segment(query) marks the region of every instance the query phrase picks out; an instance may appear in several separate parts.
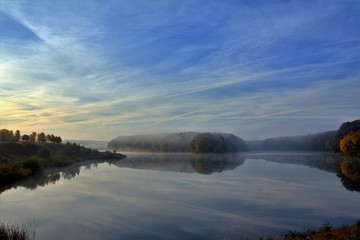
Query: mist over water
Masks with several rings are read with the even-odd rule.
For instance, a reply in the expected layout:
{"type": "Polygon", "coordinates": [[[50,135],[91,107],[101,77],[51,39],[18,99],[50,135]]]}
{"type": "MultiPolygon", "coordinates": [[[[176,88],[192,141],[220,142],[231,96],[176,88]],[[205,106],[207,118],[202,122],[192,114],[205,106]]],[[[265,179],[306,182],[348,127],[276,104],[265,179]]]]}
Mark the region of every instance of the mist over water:
{"type": "Polygon", "coordinates": [[[289,230],[302,230],[309,227],[317,227],[327,221],[335,225],[356,222],[360,208],[358,204],[360,198],[359,192],[347,190],[336,173],[338,158],[332,154],[316,153],[265,153],[211,155],[175,154],[140,154],[132,153],[124,160],[100,163],[90,162],[84,165],[76,165],[65,168],[49,169],[42,175],[2,190],[0,197],[0,220],[21,223],[30,219],[36,222],[36,239],[200,239],[253,239],[263,235],[276,235],[285,233],[289,230]]]}

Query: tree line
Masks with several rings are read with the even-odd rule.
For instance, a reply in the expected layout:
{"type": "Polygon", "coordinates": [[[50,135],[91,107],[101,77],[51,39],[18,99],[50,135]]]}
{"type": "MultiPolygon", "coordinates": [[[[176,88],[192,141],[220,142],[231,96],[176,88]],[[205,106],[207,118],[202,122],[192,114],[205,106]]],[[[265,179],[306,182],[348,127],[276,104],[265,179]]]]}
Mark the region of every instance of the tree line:
{"type": "Polygon", "coordinates": [[[119,149],[123,151],[137,151],[160,152],[183,152],[206,153],[222,153],[243,151],[246,149],[245,142],[240,138],[232,134],[220,133],[207,133],[185,132],[180,133],[160,134],[124,136],[117,137],[108,143],[108,148],[119,149]]]}
{"type": "Polygon", "coordinates": [[[232,134],[210,133],[200,133],[194,137],[194,138],[191,142],[192,153],[223,153],[238,152],[243,151],[247,149],[245,142],[240,138],[232,134]]]}
{"type": "Polygon", "coordinates": [[[18,142],[22,141],[29,142],[39,142],[43,143],[46,142],[57,143],[61,143],[63,139],[59,136],[55,136],[54,134],[45,134],[44,132],[36,133],[38,132],[33,132],[30,134],[25,134],[21,135],[20,131],[18,130],[15,131],[6,129],[1,129],[0,132],[0,142],[18,142]]]}

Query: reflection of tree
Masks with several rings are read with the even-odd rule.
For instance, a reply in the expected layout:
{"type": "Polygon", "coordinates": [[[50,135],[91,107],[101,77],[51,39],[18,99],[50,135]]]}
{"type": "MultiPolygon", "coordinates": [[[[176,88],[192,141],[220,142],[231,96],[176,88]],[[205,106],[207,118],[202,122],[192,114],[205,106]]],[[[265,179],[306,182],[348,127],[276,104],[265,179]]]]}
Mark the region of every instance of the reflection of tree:
{"type": "Polygon", "coordinates": [[[210,174],[213,172],[221,172],[225,170],[230,170],[234,169],[243,163],[245,159],[243,155],[237,154],[202,154],[176,153],[171,153],[167,154],[138,154],[130,155],[125,159],[114,164],[119,167],[138,169],[155,170],[159,171],[180,172],[193,173],[195,172],[203,174],[210,174]]]}
{"type": "Polygon", "coordinates": [[[337,156],[333,154],[313,153],[287,153],[281,152],[283,153],[265,154],[258,154],[248,155],[246,159],[262,159],[266,161],[274,162],[278,163],[291,164],[307,166],[311,168],[316,168],[325,171],[334,173],[338,173],[341,163],[342,159],[337,156]]]}
{"type": "Polygon", "coordinates": [[[28,179],[18,183],[14,184],[16,188],[18,186],[24,187],[28,189],[35,189],[39,186],[44,186],[49,184],[53,184],[59,180],[61,179],[60,173],[56,172],[46,173],[42,172],[44,173],[40,173],[28,179]]]}
{"type": "Polygon", "coordinates": [[[81,162],[68,166],[64,167],[54,168],[45,169],[44,171],[37,174],[22,181],[17,182],[9,185],[2,186],[0,189],[0,193],[11,188],[24,187],[28,189],[35,189],[39,186],[43,187],[49,184],[53,184],[61,179],[61,178],[69,180],[75,177],[80,174],[81,167],[84,167],[87,171],[93,168],[97,168],[98,163],[105,162],[112,163],[108,161],[88,161],[86,162],[81,162]]]}
{"type": "Polygon", "coordinates": [[[355,191],[360,192],[360,184],[357,182],[355,182],[348,178],[344,175],[340,173],[336,175],[340,178],[340,180],[345,188],[350,191],[355,191]]]}
{"type": "Polygon", "coordinates": [[[193,155],[193,157],[191,161],[191,164],[195,171],[201,174],[209,175],[215,172],[219,172],[219,173],[225,170],[230,170],[234,169],[245,162],[245,157],[241,155],[233,154],[195,154],[197,155],[193,155]]]}
{"type": "Polygon", "coordinates": [[[80,174],[80,167],[76,167],[72,168],[67,170],[68,171],[63,171],[61,174],[61,176],[65,179],[69,180],[80,174]]]}
{"type": "Polygon", "coordinates": [[[340,172],[337,174],[345,188],[351,191],[359,191],[360,193],[360,160],[353,158],[355,159],[350,159],[344,160],[341,164],[340,172]]]}
{"type": "Polygon", "coordinates": [[[306,154],[290,154],[278,153],[276,154],[258,154],[250,155],[246,158],[261,159],[272,162],[281,163],[301,165],[307,166],[311,168],[316,168],[325,171],[335,173],[340,179],[343,185],[347,190],[360,192],[360,181],[355,176],[359,177],[360,169],[360,162],[355,162],[348,160],[344,160],[341,155],[327,154],[318,154],[314,153],[306,154]]]}
{"type": "Polygon", "coordinates": [[[214,172],[221,172],[224,170],[225,166],[225,161],[221,158],[216,157],[218,156],[208,154],[204,155],[198,155],[198,154],[192,159],[191,163],[196,172],[197,172],[201,174],[209,175],[214,172]]]}

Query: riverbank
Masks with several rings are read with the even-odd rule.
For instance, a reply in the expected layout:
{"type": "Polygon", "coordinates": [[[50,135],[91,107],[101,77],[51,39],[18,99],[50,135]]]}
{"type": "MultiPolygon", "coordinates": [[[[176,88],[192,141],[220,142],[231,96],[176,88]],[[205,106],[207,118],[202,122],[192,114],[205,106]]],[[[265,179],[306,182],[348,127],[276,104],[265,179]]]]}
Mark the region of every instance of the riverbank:
{"type": "Polygon", "coordinates": [[[125,158],[126,156],[122,154],[109,152],[110,151],[100,152],[95,149],[86,148],[74,143],[72,144],[68,143],[64,144],[58,143],[42,143],[22,142],[18,143],[12,142],[7,142],[5,143],[0,143],[0,186],[18,181],[42,171],[45,168],[70,165],[77,162],[88,160],[121,159],[125,158]]]}
{"type": "Polygon", "coordinates": [[[259,239],[264,240],[355,240],[360,239],[360,220],[358,220],[357,223],[350,225],[345,225],[338,227],[334,227],[328,224],[324,224],[323,226],[316,230],[309,230],[302,232],[294,232],[292,231],[280,238],[264,237],[259,239]]]}

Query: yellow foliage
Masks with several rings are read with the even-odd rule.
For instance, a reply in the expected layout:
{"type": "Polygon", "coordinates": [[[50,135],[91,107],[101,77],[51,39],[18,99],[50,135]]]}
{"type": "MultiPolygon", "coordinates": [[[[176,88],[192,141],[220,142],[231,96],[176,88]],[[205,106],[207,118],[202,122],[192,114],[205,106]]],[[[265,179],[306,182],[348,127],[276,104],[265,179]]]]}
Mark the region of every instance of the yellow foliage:
{"type": "Polygon", "coordinates": [[[342,153],[349,155],[360,155],[360,129],[359,131],[353,132],[350,133],[340,140],[339,146],[342,153]]]}

